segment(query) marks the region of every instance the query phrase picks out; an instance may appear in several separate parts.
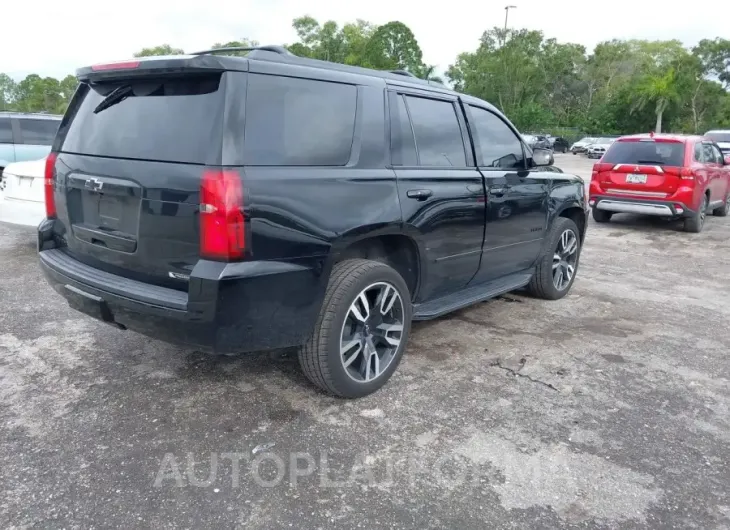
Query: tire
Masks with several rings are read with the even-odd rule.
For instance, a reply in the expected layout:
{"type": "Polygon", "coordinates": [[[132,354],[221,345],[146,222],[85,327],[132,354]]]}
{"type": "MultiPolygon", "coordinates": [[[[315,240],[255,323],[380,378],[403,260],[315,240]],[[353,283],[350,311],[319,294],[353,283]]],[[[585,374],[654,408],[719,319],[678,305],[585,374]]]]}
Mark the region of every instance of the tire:
{"type": "Polygon", "coordinates": [[[535,271],[527,288],[529,293],[538,298],[549,300],[557,300],[565,296],[570,290],[577,274],[580,256],[581,246],[580,234],[576,225],[571,219],[558,216],[555,220],[548,236],[543,254],[538,260],[535,271]],[[572,274],[566,283],[558,288],[554,274],[555,255],[562,254],[560,250],[565,232],[571,233],[575,243],[574,254],[570,254],[571,259],[561,260],[558,264],[561,269],[566,270],[563,264],[567,263],[572,265],[572,274]]]}
{"type": "Polygon", "coordinates": [[[702,197],[702,201],[699,208],[692,216],[685,219],[684,222],[684,231],[690,233],[699,233],[702,231],[706,217],[706,212],[708,205],[708,199],[706,193],[702,197]]]}
{"type": "MultiPolygon", "coordinates": [[[[362,259],[351,259],[336,264],[333,268],[313,334],[308,341],[299,351],[298,358],[303,372],[310,381],[325,392],[344,398],[359,398],[375,392],[385,384],[396,370],[407,344],[411,325],[412,307],[409,290],[404,280],[393,268],[382,262],[362,259]],[[399,320],[395,317],[386,324],[382,311],[372,312],[380,298],[376,297],[378,290],[389,292],[385,286],[394,289],[401,301],[395,300],[388,315],[399,315],[403,327],[398,336],[387,337],[389,332],[398,335],[392,325],[399,320]],[[369,303],[368,314],[375,319],[383,317],[384,322],[372,327],[378,334],[382,325],[391,326],[391,330],[376,338],[373,333],[369,342],[362,337],[372,332],[370,328],[356,318],[356,314],[362,316],[365,312],[361,302],[363,292],[369,303]],[[381,359],[386,359],[388,364],[380,369],[380,374],[367,381],[364,371],[372,376],[373,370],[367,370],[367,366],[379,365],[381,359]],[[381,358],[377,349],[378,362],[365,362],[366,355],[371,355],[369,348],[379,346],[384,352],[381,358]],[[345,366],[346,353],[356,352],[349,368],[345,366]],[[353,343],[353,350],[341,351],[342,343],[353,343]],[[349,333],[354,323],[363,328],[357,333],[349,333]],[[392,340],[398,340],[397,345],[392,346],[392,340]],[[355,303],[358,309],[353,313],[355,303]]],[[[386,302],[392,299],[392,294],[385,294],[386,302]]]]}
{"type": "Polygon", "coordinates": [[[714,216],[723,217],[727,216],[730,211],[730,192],[729,190],[724,203],[722,206],[715,209],[712,212],[714,216]]]}
{"type": "Polygon", "coordinates": [[[592,210],[592,217],[596,223],[605,223],[609,222],[612,216],[612,212],[609,212],[604,210],[600,210],[594,207],[592,210]]]}

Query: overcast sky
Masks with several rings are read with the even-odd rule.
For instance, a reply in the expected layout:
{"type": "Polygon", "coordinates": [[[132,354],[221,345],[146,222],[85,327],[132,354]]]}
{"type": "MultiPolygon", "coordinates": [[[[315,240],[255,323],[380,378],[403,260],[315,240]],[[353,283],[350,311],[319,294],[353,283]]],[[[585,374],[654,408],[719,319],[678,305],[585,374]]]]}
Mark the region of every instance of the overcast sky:
{"type": "Polygon", "coordinates": [[[542,30],[546,36],[583,44],[590,50],[598,42],[614,38],[666,39],[676,38],[691,46],[703,38],[730,37],[730,0],[705,0],[695,5],[664,0],[619,0],[597,1],[560,0],[450,0],[443,3],[409,0],[369,0],[350,2],[338,0],[102,0],[4,0],[0,35],[0,70],[18,79],[30,73],[58,77],[73,73],[77,67],[102,61],[124,59],[144,47],[166,43],[191,51],[208,48],[212,43],[247,37],[265,44],[285,44],[297,40],[290,24],[293,18],[307,14],[321,21],[332,19],[341,24],[359,18],[379,24],[394,20],[402,21],[412,29],[424,53],[424,61],[445,70],[460,52],[474,50],[484,30],[504,24],[504,5],[510,3],[518,6],[509,13],[509,27],[542,30]]]}

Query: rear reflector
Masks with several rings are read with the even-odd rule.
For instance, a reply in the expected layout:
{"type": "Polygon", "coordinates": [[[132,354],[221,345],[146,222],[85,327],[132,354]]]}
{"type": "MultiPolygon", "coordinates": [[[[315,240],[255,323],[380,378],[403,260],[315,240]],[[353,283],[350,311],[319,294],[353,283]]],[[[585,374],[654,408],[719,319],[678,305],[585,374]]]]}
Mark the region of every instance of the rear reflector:
{"type": "Polygon", "coordinates": [[[58,153],[52,152],[46,157],[44,177],[44,191],[46,214],[46,218],[55,218],[57,214],[55,202],[54,189],[55,165],[58,153]]]}
{"type": "Polygon", "coordinates": [[[209,169],[204,172],[201,184],[200,201],[200,253],[202,257],[210,259],[228,261],[237,260],[244,257],[245,242],[245,223],[243,211],[243,190],[241,178],[238,172],[231,170],[209,169]]]}
{"type": "Polygon", "coordinates": [[[92,71],[102,71],[122,69],[134,69],[139,67],[141,61],[128,61],[126,62],[120,62],[92,65],[92,71]]]}

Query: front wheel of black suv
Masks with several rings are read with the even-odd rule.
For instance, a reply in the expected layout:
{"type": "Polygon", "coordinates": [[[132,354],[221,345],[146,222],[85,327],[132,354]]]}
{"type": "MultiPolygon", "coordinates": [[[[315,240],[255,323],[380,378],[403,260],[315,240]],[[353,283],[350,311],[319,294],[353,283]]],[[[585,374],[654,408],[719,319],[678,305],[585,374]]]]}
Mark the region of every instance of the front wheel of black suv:
{"type": "Polygon", "coordinates": [[[381,262],[361,259],[354,259],[337,263],[333,268],[318,319],[313,333],[308,342],[299,350],[299,362],[304,373],[310,381],[326,392],[345,398],[359,398],[374,392],[385,384],[397,368],[407,343],[411,324],[412,308],[409,290],[403,278],[391,267],[381,262]]]}
{"type": "Polygon", "coordinates": [[[581,246],[580,234],[575,222],[568,218],[558,217],[554,222],[547,239],[543,255],[538,260],[535,271],[528,285],[528,290],[532,295],[542,299],[555,300],[562,298],[568,293],[575,279],[579,262],[581,246]]]}

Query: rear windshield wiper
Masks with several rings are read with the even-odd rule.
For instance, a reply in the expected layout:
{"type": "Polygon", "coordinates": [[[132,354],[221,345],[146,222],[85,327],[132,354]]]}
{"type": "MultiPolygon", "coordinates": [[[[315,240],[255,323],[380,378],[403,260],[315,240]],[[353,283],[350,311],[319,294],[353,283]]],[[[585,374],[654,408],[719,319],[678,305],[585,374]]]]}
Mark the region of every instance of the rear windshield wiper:
{"type": "Polygon", "coordinates": [[[97,106],[92,113],[96,114],[126,99],[132,92],[132,85],[123,85],[115,89],[104,98],[97,106]]]}

